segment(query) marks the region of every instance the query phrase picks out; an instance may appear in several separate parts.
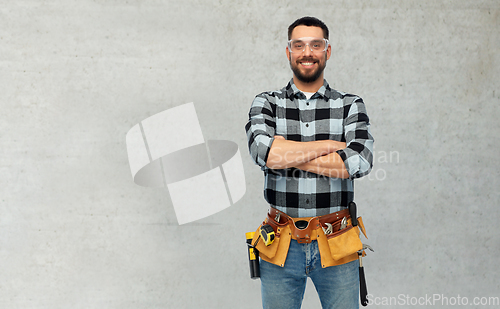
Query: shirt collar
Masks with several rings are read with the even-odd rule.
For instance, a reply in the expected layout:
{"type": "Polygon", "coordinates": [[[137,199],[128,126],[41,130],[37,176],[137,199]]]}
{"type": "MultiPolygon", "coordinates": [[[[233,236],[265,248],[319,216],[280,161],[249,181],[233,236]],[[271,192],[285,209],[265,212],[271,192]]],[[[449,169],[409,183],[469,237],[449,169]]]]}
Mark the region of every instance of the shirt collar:
{"type": "MultiPolygon", "coordinates": [[[[296,96],[303,99],[305,98],[305,95],[298,89],[294,83],[292,78],[288,84],[286,88],[288,97],[291,97],[296,96]]],[[[324,84],[320,88],[311,98],[313,98],[319,95],[321,97],[326,97],[326,92],[331,90],[330,89],[329,85],[326,80],[324,80],[324,84]]]]}

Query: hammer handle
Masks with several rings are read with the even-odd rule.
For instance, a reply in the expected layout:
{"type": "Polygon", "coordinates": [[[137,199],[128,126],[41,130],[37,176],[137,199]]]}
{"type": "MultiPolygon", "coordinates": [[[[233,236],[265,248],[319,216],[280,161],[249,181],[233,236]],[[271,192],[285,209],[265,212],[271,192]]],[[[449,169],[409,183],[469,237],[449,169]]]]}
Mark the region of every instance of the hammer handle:
{"type": "Polygon", "coordinates": [[[367,295],[367,289],[364,272],[364,268],[363,267],[359,267],[359,271],[360,287],[360,297],[362,306],[367,306],[368,302],[367,295]]]}

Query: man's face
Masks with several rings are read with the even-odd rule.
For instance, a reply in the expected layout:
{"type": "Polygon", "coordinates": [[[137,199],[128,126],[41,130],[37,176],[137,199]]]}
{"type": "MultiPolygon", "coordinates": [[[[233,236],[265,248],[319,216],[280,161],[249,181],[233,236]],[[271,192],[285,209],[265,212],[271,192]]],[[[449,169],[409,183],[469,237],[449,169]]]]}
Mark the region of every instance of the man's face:
{"type": "MultiPolygon", "coordinates": [[[[287,46],[287,56],[289,60],[292,71],[297,79],[305,83],[310,83],[322,78],[322,74],[326,65],[327,60],[330,58],[331,52],[331,46],[328,46],[327,51],[317,52],[312,52],[308,44],[303,52],[291,52],[287,46]]],[[[291,37],[292,40],[302,38],[323,38],[323,30],[319,27],[299,25],[293,31],[291,37]]]]}

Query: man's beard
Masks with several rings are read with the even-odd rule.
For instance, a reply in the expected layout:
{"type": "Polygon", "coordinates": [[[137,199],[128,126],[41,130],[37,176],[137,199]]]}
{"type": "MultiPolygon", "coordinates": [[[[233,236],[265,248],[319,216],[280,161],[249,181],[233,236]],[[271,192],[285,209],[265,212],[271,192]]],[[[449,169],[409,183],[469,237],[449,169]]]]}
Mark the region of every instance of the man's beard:
{"type": "MultiPolygon", "coordinates": [[[[312,72],[312,74],[308,75],[304,75],[300,70],[299,65],[296,60],[296,65],[292,65],[291,57],[290,59],[290,66],[294,74],[298,80],[304,83],[310,83],[314,82],[319,79],[323,72],[326,66],[326,54],[325,56],[325,60],[322,65],[321,62],[317,62],[318,63],[318,67],[316,71],[312,72]]],[[[306,61],[310,60],[315,62],[317,61],[315,59],[307,58],[303,58],[299,60],[303,61],[306,60],[306,61]]]]}

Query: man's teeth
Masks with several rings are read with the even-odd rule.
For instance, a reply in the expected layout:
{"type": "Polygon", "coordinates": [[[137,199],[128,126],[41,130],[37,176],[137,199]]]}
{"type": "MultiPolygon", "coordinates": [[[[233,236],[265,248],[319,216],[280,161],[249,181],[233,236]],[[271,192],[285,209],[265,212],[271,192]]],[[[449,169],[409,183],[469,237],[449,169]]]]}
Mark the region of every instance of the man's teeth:
{"type": "Polygon", "coordinates": [[[315,64],[312,62],[302,62],[302,65],[309,66],[315,64]]]}

